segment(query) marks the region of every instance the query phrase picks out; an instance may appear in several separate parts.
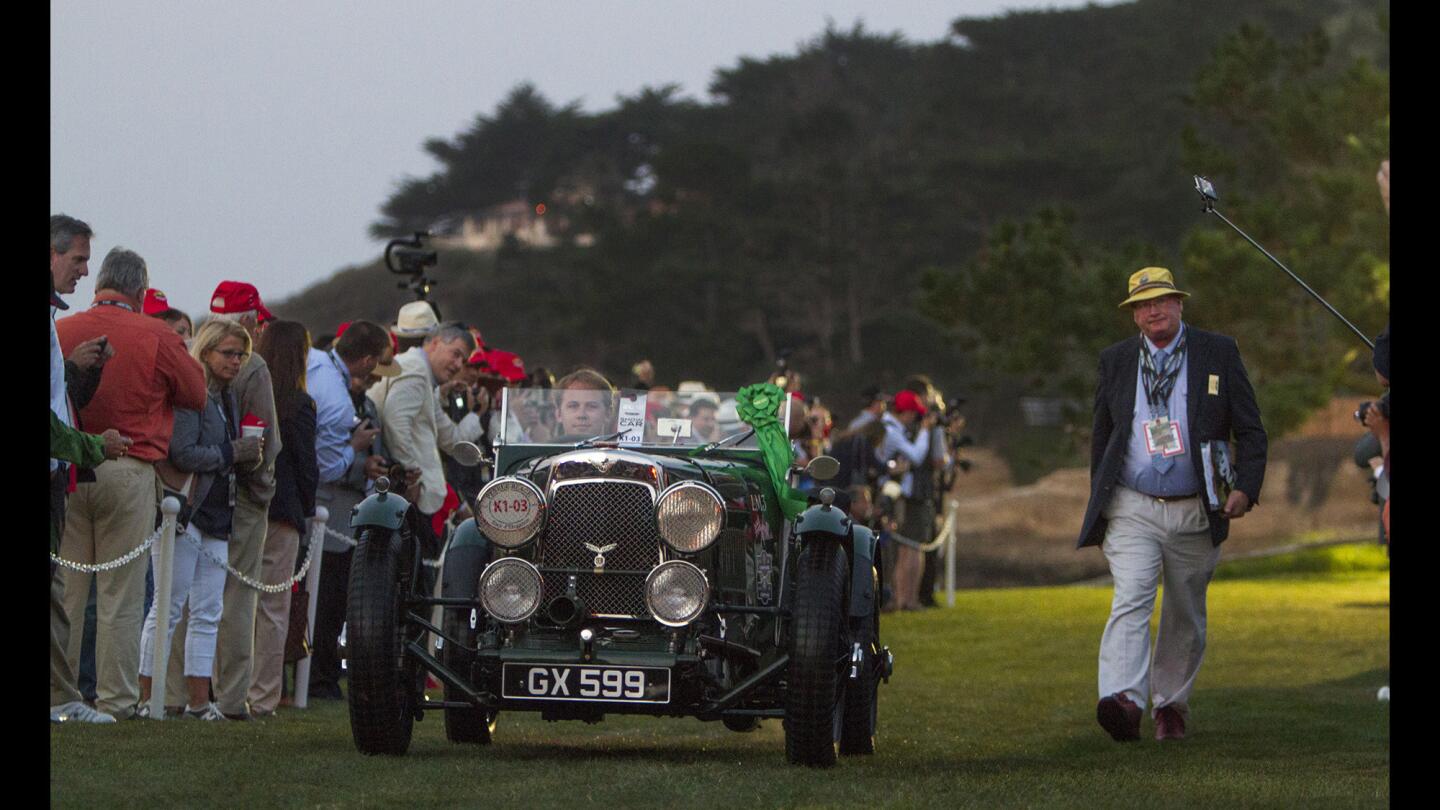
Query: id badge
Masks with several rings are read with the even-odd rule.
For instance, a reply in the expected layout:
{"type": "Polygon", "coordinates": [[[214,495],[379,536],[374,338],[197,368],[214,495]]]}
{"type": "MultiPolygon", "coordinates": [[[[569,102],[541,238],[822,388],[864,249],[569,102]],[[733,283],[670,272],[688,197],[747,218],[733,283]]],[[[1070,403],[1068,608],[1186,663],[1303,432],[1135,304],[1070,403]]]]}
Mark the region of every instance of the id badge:
{"type": "Polygon", "coordinates": [[[1158,454],[1164,457],[1169,457],[1182,454],[1184,451],[1177,423],[1173,422],[1166,417],[1160,417],[1144,423],[1145,436],[1147,452],[1152,455],[1158,454]]]}

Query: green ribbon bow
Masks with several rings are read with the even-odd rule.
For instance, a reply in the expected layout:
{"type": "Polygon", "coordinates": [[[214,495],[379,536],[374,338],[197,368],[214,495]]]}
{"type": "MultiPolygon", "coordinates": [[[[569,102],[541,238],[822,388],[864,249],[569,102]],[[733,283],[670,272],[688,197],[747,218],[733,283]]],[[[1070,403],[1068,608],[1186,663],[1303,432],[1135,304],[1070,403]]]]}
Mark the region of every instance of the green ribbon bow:
{"type": "Polygon", "coordinates": [[[788,475],[794,456],[786,430],[781,424],[777,414],[786,397],[785,392],[775,384],[766,382],[743,387],[737,394],[737,412],[742,421],[754,428],[756,441],[762,452],[768,472],[778,497],[782,512],[788,520],[799,516],[807,507],[807,500],[803,494],[788,485],[788,475]]]}

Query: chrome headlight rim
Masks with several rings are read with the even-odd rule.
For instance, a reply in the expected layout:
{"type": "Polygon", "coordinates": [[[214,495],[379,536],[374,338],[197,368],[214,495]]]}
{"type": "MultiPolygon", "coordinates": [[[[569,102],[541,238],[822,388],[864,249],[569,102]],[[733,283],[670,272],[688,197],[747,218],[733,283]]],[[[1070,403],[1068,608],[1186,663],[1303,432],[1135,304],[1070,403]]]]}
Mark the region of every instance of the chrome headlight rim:
{"type": "Polygon", "coordinates": [[[478,583],[478,591],[482,607],[488,616],[503,624],[518,624],[527,621],[538,611],[543,600],[544,586],[542,576],[535,565],[520,557],[503,557],[488,564],[480,576],[478,583]],[[533,577],[535,597],[529,608],[520,615],[503,616],[495,613],[487,597],[487,586],[494,577],[498,576],[506,570],[518,568],[533,577]]]}
{"type": "Polygon", "coordinates": [[[678,628],[690,625],[703,615],[710,602],[711,588],[704,570],[690,562],[682,560],[671,560],[655,566],[646,577],[643,588],[645,604],[653,619],[665,626],[678,628]],[[663,618],[655,611],[652,598],[651,587],[656,578],[665,572],[677,568],[689,568],[698,576],[702,585],[701,597],[695,610],[687,617],[681,620],[663,618]]]}
{"type": "Polygon", "coordinates": [[[724,527],[725,517],[724,501],[715,489],[701,481],[687,480],[673,484],[662,491],[655,501],[655,512],[658,533],[667,547],[680,554],[691,555],[701,553],[713,545],[724,527]],[[667,536],[662,516],[664,502],[668,497],[689,490],[697,490],[707,495],[714,505],[718,514],[715,530],[707,539],[698,543],[679,544],[667,536]]]}
{"type": "Polygon", "coordinates": [[[525,477],[517,476],[502,476],[487,483],[477,494],[475,500],[475,514],[477,525],[489,540],[504,549],[519,549],[532,541],[541,534],[547,520],[548,504],[541,488],[525,477]],[[485,498],[500,487],[517,485],[522,486],[538,505],[536,515],[531,524],[521,531],[519,540],[504,534],[512,530],[495,527],[486,521],[485,498]]]}

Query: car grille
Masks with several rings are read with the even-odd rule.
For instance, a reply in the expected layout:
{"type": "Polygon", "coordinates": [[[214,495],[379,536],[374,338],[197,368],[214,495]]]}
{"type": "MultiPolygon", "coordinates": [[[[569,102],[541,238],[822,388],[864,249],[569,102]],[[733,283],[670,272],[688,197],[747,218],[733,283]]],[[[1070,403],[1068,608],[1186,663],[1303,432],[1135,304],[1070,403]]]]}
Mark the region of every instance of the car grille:
{"type": "Polygon", "coordinates": [[[546,532],[539,549],[539,562],[545,585],[544,604],[565,592],[569,574],[548,569],[576,569],[576,590],[590,615],[649,617],[642,592],[646,575],[660,560],[660,540],[654,520],[653,491],[643,484],[613,481],[591,481],[556,486],[550,498],[546,532]],[[594,574],[596,552],[586,548],[586,543],[602,548],[614,544],[614,549],[604,552],[605,564],[603,573],[594,574]]]}

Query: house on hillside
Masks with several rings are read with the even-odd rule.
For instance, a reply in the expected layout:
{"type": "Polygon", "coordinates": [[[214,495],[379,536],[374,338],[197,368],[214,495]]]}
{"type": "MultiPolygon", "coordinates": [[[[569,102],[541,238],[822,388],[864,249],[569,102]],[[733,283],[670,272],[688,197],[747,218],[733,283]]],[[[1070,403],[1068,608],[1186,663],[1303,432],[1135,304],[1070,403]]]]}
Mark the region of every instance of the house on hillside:
{"type": "Polygon", "coordinates": [[[572,234],[568,218],[547,211],[545,204],[532,205],[523,199],[514,199],[450,221],[446,225],[434,229],[435,245],[479,251],[497,250],[510,236],[526,247],[548,248],[558,245],[571,238],[576,246],[589,247],[594,244],[594,235],[589,233],[572,234]]]}

